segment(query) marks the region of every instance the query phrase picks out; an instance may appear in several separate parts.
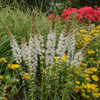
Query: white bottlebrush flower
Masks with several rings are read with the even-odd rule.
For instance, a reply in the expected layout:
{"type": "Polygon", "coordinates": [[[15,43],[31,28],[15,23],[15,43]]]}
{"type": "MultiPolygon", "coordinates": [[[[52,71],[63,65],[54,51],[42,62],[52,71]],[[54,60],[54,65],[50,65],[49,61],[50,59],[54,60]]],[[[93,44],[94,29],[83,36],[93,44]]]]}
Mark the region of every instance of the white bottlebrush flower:
{"type": "Polygon", "coordinates": [[[13,56],[15,60],[19,65],[21,63],[22,59],[21,60],[22,55],[21,54],[21,50],[17,42],[11,32],[9,28],[7,27],[5,27],[8,32],[8,34],[10,38],[10,45],[12,48],[12,50],[13,56]]]}
{"type": "Polygon", "coordinates": [[[55,43],[56,45],[55,41],[56,43],[56,38],[55,29],[50,29],[50,31],[48,35],[47,40],[46,49],[47,47],[46,52],[46,65],[52,65],[53,63],[54,58],[55,54],[55,43]]]}
{"type": "Polygon", "coordinates": [[[65,53],[66,49],[68,45],[68,40],[69,40],[68,36],[65,36],[65,38],[63,32],[60,36],[58,44],[58,49],[57,47],[56,53],[58,57],[62,57],[65,53]]]}
{"type": "Polygon", "coordinates": [[[12,35],[12,39],[9,41],[11,41],[10,44],[11,45],[14,58],[17,63],[20,64],[22,60],[21,57],[22,57],[21,50],[18,44],[12,35]]]}
{"type": "Polygon", "coordinates": [[[40,56],[42,52],[43,54],[44,52],[44,43],[43,36],[39,33],[37,36],[36,42],[37,48],[37,50],[39,54],[40,56]]]}
{"type": "Polygon", "coordinates": [[[83,59],[83,57],[82,50],[81,50],[75,54],[74,58],[71,62],[71,65],[73,65],[77,67],[79,66],[83,59]]]}
{"type": "Polygon", "coordinates": [[[31,74],[34,74],[36,72],[37,62],[38,59],[37,54],[37,50],[36,43],[37,35],[35,35],[31,33],[30,35],[29,44],[29,64],[31,72],[31,74]]]}
{"type": "Polygon", "coordinates": [[[68,63],[74,58],[75,52],[75,34],[71,35],[69,39],[68,48],[67,59],[67,63],[68,63]]]}
{"type": "Polygon", "coordinates": [[[25,62],[28,67],[29,65],[29,49],[27,45],[27,43],[25,39],[26,38],[22,38],[21,46],[23,59],[25,62]]]}

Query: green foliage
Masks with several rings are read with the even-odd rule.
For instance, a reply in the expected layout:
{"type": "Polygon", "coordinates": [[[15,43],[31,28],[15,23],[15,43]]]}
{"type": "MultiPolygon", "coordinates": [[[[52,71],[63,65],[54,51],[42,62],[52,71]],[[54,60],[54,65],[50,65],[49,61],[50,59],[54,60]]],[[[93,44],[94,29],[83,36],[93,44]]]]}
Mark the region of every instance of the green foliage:
{"type": "Polygon", "coordinates": [[[29,7],[30,8],[34,7],[38,7],[41,11],[46,12],[46,11],[50,12],[55,8],[56,4],[59,0],[2,0],[0,1],[4,4],[2,5],[7,5],[8,3],[12,5],[13,3],[17,4],[14,2],[16,2],[22,6],[26,6],[25,5],[29,7]]]}
{"type": "Polygon", "coordinates": [[[56,6],[56,10],[57,9],[59,14],[61,15],[64,10],[64,9],[68,9],[70,7],[79,9],[85,6],[90,6],[94,8],[95,6],[99,7],[100,5],[100,0],[60,0],[59,3],[60,4],[56,6]]]}

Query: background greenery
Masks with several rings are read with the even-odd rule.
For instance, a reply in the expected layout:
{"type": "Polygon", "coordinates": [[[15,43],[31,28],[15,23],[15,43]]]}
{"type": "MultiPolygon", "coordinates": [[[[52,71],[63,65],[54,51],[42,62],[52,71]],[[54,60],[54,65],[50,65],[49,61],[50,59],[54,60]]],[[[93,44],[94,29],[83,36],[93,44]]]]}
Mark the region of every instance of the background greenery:
{"type": "Polygon", "coordinates": [[[43,12],[46,12],[48,15],[48,13],[52,13],[53,11],[53,9],[57,9],[60,15],[64,9],[69,7],[78,8],[78,9],[83,7],[86,6],[92,6],[93,7],[98,6],[99,8],[100,4],[100,0],[1,0],[1,2],[4,7],[9,4],[10,5],[15,5],[15,3],[21,4],[21,6],[27,7],[27,6],[32,9],[33,7],[37,7],[39,9],[43,12]]]}

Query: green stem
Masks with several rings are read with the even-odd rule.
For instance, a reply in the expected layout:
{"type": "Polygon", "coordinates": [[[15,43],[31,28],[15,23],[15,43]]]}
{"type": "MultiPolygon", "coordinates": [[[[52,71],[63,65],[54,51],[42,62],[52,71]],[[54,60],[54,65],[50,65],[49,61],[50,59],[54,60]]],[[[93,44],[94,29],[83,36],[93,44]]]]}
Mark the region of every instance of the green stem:
{"type": "Polygon", "coordinates": [[[24,90],[25,100],[27,100],[26,92],[25,85],[25,81],[23,81],[24,86],[23,84],[24,88],[24,90]]]}
{"type": "Polygon", "coordinates": [[[57,80],[56,78],[55,85],[55,95],[54,96],[55,100],[56,100],[57,88],[57,84],[56,86],[57,80]]]}
{"type": "Polygon", "coordinates": [[[66,84],[64,91],[62,98],[62,100],[64,100],[64,98],[66,91],[67,86],[66,84]]]}
{"type": "Polygon", "coordinates": [[[42,82],[41,93],[41,100],[43,100],[43,82],[44,76],[42,72],[42,82]]]}
{"type": "Polygon", "coordinates": [[[46,91],[46,100],[48,100],[48,93],[46,91]]]}
{"type": "Polygon", "coordinates": [[[31,99],[29,100],[34,100],[33,95],[33,87],[34,87],[31,79],[31,99]]]}

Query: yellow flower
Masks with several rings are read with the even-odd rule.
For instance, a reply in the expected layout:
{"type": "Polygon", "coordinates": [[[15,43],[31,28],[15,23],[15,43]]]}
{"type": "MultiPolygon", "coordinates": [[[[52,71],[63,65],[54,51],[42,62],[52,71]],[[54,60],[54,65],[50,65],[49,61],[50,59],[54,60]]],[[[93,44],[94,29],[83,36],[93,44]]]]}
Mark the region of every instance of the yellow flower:
{"type": "Polygon", "coordinates": [[[88,32],[84,29],[80,30],[81,33],[86,33],[88,32]]]}
{"type": "Polygon", "coordinates": [[[88,100],[89,100],[89,96],[87,95],[84,97],[88,100]]]}
{"type": "Polygon", "coordinates": [[[87,95],[84,93],[83,92],[81,96],[84,97],[87,95]]]}
{"type": "Polygon", "coordinates": [[[16,69],[18,69],[20,66],[17,64],[8,64],[8,67],[13,70],[16,69]]]}
{"type": "Polygon", "coordinates": [[[7,60],[5,58],[1,58],[0,61],[0,63],[7,63],[7,60]]]}
{"type": "Polygon", "coordinates": [[[100,63],[100,61],[97,62],[100,63]]]}
{"type": "Polygon", "coordinates": [[[73,73],[76,75],[79,75],[79,72],[77,71],[73,73]]]}
{"type": "Polygon", "coordinates": [[[80,36],[85,37],[87,36],[83,34],[80,36]]]}
{"type": "Polygon", "coordinates": [[[96,30],[97,34],[99,31],[100,30],[96,30]]]}
{"type": "Polygon", "coordinates": [[[91,38],[87,37],[84,39],[87,44],[90,40],[90,39],[91,38]]]}
{"type": "Polygon", "coordinates": [[[0,75],[0,79],[3,79],[3,76],[0,75]]]}
{"type": "Polygon", "coordinates": [[[97,93],[97,96],[100,97],[100,93],[97,93]]]}
{"type": "Polygon", "coordinates": [[[96,31],[93,30],[92,29],[90,33],[92,34],[96,31]]]}
{"type": "Polygon", "coordinates": [[[61,60],[62,61],[66,62],[67,58],[67,56],[68,55],[64,54],[61,60]]]}
{"type": "Polygon", "coordinates": [[[53,58],[56,60],[58,60],[58,58],[56,57],[53,58]]]}
{"type": "Polygon", "coordinates": [[[90,81],[90,78],[89,77],[85,77],[86,82],[87,81],[90,81]]]}
{"type": "Polygon", "coordinates": [[[7,98],[5,97],[1,97],[1,100],[7,100],[7,98]]]}
{"type": "Polygon", "coordinates": [[[96,92],[99,92],[99,88],[95,88],[96,89],[92,91],[96,92]]]}
{"type": "Polygon", "coordinates": [[[94,81],[98,81],[99,79],[97,75],[93,75],[91,76],[94,81]]]}
{"type": "Polygon", "coordinates": [[[68,82],[67,85],[72,85],[72,82],[68,82]]]}
{"type": "Polygon", "coordinates": [[[98,33],[100,31],[98,30],[91,30],[90,34],[91,32],[91,34],[98,33]]]}
{"type": "Polygon", "coordinates": [[[78,93],[80,88],[79,86],[75,86],[75,91],[74,89],[75,93],[78,93]]]}
{"type": "Polygon", "coordinates": [[[78,90],[75,90],[75,93],[78,93],[78,90]]]}
{"type": "Polygon", "coordinates": [[[45,74],[46,70],[46,69],[44,69],[43,71],[45,74]]]}
{"type": "Polygon", "coordinates": [[[30,80],[30,76],[29,73],[25,73],[23,76],[23,79],[27,79],[30,80]]]}
{"type": "Polygon", "coordinates": [[[90,59],[93,60],[93,58],[90,59]]]}
{"type": "Polygon", "coordinates": [[[100,95],[99,93],[93,93],[92,96],[94,98],[98,98],[100,95]]]}
{"type": "Polygon", "coordinates": [[[85,77],[89,77],[89,75],[88,74],[84,74],[85,77]]]}
{"type": "Polygon", "coordinates": [[[88,51],[88,54],[92,54],[96,52],[95,51],[88,51]]]}
{"type": "Polygon", "coordinates": [[[57,74],[53,73],[53,76],[56,77],[56,75],[57,74]]]}
{"type": "Polygon", "coordinates": [[[46,60],[44,63],[46,64],[46,60]]]}
{"type": "Polygon", "coordinates": [[[82,87],[86,86],[84,85],[86,84],[82,83],[82,87]]]}
{"type": "Polygon", "coordinates": [[[82,88],[81,91],[83,93],[86,91],[82,88]]]}
{"type": "Polygon", "coordinates": [[[91,91],[91,89],[87,89],[87,92],[90,93],[91,91]]]}
{"type": "Polygon", "coordinates": [[[52,68],[53,68],[53,66],[49,66],[52,68]]]}
{"type": "Polygon", "coordinates": [[[100,25],[96,27],[96,28],[100,30],[100,25]]]}
{"type": "Polygon", "coordinates": [[[81,63],[81,65],[86,66],[86,64],[85,63],[81,63]]]}
{"type": "Polygon", "coordinates": [[[92,71],[96,72],[97,70],[97,68],[93,67],[92,66],[91,71],[92,71]]]}
{"type": "Polygon", "coordinates": [[[75,81],[76,84],[80,84],[80,82],[79,81],[75,81]]]}
{"type": "Polygon", "coordinates": [[[93,35],[97,36],[100,35],[96,33],[93,35]]]}
{"type": "Polygon", "coordinates": [[[82,44],[84,44],[82,45],[86,44],[86,41],[83,40],[79,43],[82,44]]]}
{"type": "Polygon", "coordinates": [[[88,67],[84,72],[89,74],[93,74],[93,73],[88,67]]]}
{"type": "Polygon", "coordinates": [[[75,86],[75,89],[79,90],[81,88],[79,86],[75,86]]]}

